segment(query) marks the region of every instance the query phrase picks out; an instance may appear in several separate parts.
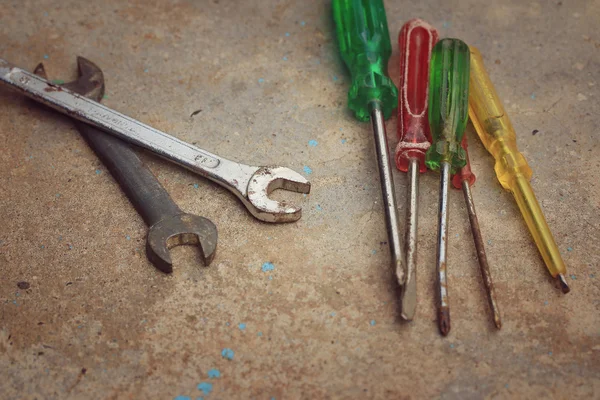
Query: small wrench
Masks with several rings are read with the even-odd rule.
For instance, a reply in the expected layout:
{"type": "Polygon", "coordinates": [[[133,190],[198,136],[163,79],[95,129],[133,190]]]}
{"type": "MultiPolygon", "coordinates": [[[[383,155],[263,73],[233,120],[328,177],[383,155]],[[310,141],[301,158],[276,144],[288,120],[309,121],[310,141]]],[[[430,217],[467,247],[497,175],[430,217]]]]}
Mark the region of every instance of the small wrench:
{"type": "MultiPolygon", "coordinates": [[[[213,222],[206,218],[185,213],[177,206],[160,183],[148,168],[143,164],[129,144],[79,121],[75,121],[75,125],[97,155],[107,167],[149,227],[146,245],[146,254],[151,263],[160,270],[166,273],[172,273],[172,263],[168,249],[178,245],[188,244],[199,245],[204,263],[208,266],[214,258],[217,242],[217,229],[213,222]]],[[[93,63],[82,57],[77,57],[79,78],[60,87],[69,89],[73,92],[99,101],[103,97],[105,85],[102,71],[93,63]]],[[[43,64],[39,64],[33,73],[46,79],[46,74],[43,64]]]]}
{"type": "Polygon", "coordinates": [[[301,208],[295,205],[270,199],[268,195],[275,189],[282,189],[302,193],[310,193],[310,184],[303,176],[288,168],[273,166],[252,166],[234,162],[200,149],[111,109],[103,105],[19,68],[0,58],[0,82],[17,89],[27,96],[71,117],[94,126],[102,130],[117,136],[124,140],[145,148],[169,160],[220,184],[235,194],[255,217],[266,222],[290,222],[298,220],[301,216],[301,208]]]}

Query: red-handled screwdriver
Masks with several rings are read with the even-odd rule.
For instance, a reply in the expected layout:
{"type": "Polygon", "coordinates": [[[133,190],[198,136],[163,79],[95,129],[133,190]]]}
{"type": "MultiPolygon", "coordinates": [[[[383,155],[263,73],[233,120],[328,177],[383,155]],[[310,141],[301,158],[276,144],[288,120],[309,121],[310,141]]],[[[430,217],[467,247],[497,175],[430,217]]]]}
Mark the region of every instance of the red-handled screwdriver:
{"type": "Polygon", "coordinates": [[[400,59],[400,91],[398,99],[398,130],[399,142],[396,148],[395,160],[398,169],[408,173],[409,182],[405,234],[405,244],[406,266],[405,283],[402,294],[402,304],[401,317],[406,320],[412,320],[416,310],[416,271],[417,249],[418,191],[418,184],[419,172],[426,172],[425,154],[431,144],[431,136],[428,118],[428,101],[429,67],[432,50],[438,39],[438,31],[426,22],[420,19],[412,19],[403,25],[399,35],[400,59]]]}
{"type": "Polygon", "coordinates": [[[472,233],[474,240],[484,285],[486,289],[488,300],[495,326],[499,329],[501,328],[501,321],[500,314],[497,303],[494,288],[481,233],[470,188],[475,182],[476,178],[475,174],[471,171],[467,145],[467,136],[464,134],[461,145],[465,152],[466,160],[466,165],[460,169],[458,173],[453,176],[452,181],[454,187],[458,189],[462,189],[466,202],[472,233]]]}

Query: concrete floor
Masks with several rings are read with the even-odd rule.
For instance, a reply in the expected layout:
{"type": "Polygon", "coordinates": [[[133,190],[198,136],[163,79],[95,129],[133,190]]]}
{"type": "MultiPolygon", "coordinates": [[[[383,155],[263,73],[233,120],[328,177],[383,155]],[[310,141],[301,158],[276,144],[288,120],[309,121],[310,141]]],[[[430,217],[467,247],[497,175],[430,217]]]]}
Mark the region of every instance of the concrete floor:
{"type": "MultiPolygon", "coordinates": [[[[105,1],[99,2],[7,0],[0,9],[0,56],[29,70],[43,60],[51,79],[74,79],[76,55],[86,56],[103,68],[107,81],[106,105],[215,153],[252,164],[279,164],[304,172],[314,185],[310,196],[276,194],[304,204],[304,217],[297,223],[276,226],[256,221],[228,191],[145,153],[141,155],[183,210],[210,218],[219,228],[218,254],[210,268],[203,268],[195,248],[174,248],[174,274],[159,273],[144,257],[145,225],[111,177],[67,119],[43,108],[2,87],[0,91],[0,394],[1,399],[170,399],[179,396],[210,399],[384,398],[388,399],[571,398],[591,399],[600,397],[600,238],[599,227],[600,107],[600,1],[459,1],[385,2],[395,50],[389,71],[397,82],[397,33],[407,18],[423,17],[439,29],[441,37],[458,37],[481,49],[492,78],[519,135],[518,144],[534,170],[533,185],[568,267],[571,294],[562,295],[545,269],[510,193],[504,192],[495,177],[492,162],[469,125],[471,157],[478,181],[473,190],[505,325],[498,333],[491,325],[461,192],[451,192],[449,276],[453,331],[444,339],[437,331],[433,291],[438,177],[429,172],[421,180],[417,319],[410,324],[400,322],[388,251],[370,126],[356,122],[345,108],[348,76],[338,57],[328,1],[105,1]]],[[[404,213],[405,175],[395,174],[400,207],[404,213]]],[[[391,146],[395,144],[396,118],[387,122],[391,146]]]]}

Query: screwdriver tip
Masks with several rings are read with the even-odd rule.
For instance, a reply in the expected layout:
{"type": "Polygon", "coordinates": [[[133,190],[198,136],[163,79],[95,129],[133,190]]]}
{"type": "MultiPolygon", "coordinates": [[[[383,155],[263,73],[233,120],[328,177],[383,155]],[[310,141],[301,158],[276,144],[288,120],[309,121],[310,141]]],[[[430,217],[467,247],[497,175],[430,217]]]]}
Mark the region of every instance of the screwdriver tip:
{"type": "Polygon", "coordinates": [[[449,332],[451,327],[450,324],[450,319],[449,308],[447,307],[440,307],[438,310],[438,321],[439,329],[440,333],[444,336],[447,336],[449,332]]]}
{"type": "Polygon", "coordinates": [[[559,281],[560,286],[563,293],[566,294],[570,292],[570,289],[566,281],[566,279],[564,275],[563,274],[559,274],[557,277],[559,281]]]}
{"type": "Polygon", "coordinates": [[[502,325],[502,323],[499,315],[495,315],[494,318],[494,323],[497,329],[501,329],[502,325]]]}

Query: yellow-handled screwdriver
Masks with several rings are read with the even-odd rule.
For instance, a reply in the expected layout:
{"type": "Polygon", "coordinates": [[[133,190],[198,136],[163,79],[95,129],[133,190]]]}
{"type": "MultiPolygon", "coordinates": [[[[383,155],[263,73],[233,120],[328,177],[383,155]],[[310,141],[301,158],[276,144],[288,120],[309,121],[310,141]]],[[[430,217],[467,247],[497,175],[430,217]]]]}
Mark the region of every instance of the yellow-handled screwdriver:
{"type": "Polygon", "coordinates": [[[516,143],[516,134],[491,81],[484,66],[480,52],[474,47],[470,47],[471,61],[469,103],[469,116],[477,132],[485,147],[495,158],[495,173],[502,186],[513,193],[514,197],[546,265],[551,275],[559,280],[563,293],[568,293],[570,289],[565,280],[566,268],[559,251],[530,184],[532,171],[524,157],[518,150],[516,143]]]}

